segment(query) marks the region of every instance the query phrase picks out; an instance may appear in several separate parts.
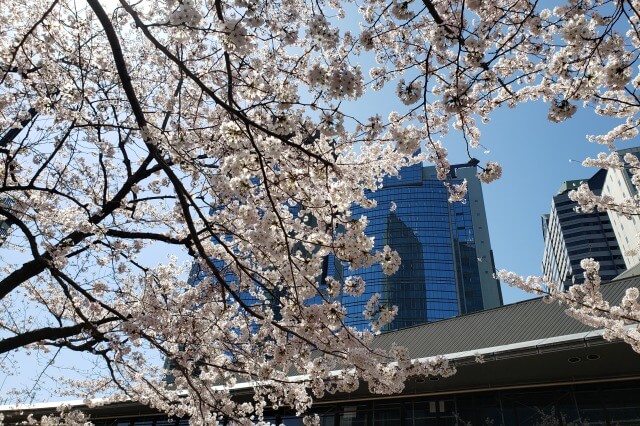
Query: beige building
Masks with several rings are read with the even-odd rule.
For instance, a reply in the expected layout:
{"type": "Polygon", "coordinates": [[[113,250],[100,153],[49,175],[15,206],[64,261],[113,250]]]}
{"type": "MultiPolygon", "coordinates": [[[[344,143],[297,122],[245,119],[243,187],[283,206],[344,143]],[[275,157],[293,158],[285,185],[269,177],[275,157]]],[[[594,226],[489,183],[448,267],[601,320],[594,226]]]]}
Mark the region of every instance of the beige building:
{"type": "MultiPolygon", "coordinates": [[[[611,224],[625,262],[626,268],[628,269],[640,263],[640,221],[640,217],[632,216],[628,218],[616,212],[608,212],[611,224]],[[639,252],[634,255],[634,251],[639,252]]],[[[628,169],[619,170],[609,169],[602,190],[602,196],[606,195],[611,197],[616,201],[620,201],[637,195],[637,190],[631,180],[631,175],[628,169]]],[[[637,156],[640,155],[640,147],[636,147],[617,151],[622,159],[626,153],[632,153],[637,156]]]]}

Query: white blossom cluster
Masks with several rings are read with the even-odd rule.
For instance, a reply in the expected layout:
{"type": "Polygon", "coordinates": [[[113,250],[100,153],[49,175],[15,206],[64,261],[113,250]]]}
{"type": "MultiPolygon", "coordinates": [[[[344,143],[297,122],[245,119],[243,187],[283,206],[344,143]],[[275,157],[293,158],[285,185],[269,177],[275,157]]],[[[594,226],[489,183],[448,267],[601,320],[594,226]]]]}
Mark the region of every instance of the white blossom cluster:
{"type": "Polygon", "coordinates": [[[577,106],[572,104],[568,101],[564,99],[553,101],[550,107],[548,115],[548,120],[558,123],[570,118],[575,114],[577,110],[577,106]]]}
{"type": "Polygon", "coordinates": [[[181,0],[178,2],[170,2],[178,5],[173,5],[173,9],[169,15],[169,22],[174,25],[184,25],[193,27],[198,25],[202,18],[202,16],[197,9],[194,0],[181,0]]]}
{"type": "Polygon", "coordinates": [[[400,100],[406,105],[410,105],[415,103],[422,97],[423,93],[422,88],[422,84],[419,80],[415,80],[407,84],[404,79],[400,79],[398,83],[397,90],[397,95],[400,100]]]}
{"type": "MultiPolygon", "coordinates": [[[[385,351],[371,349],[372,336],[394,317],[396,309],[371,298],[365,313],[372,326],[362,333],[345,324],[344,298],[366,295],[365,279],[330,277],[319,283],[327,255],[353,269],[379,264],[392,279],[402,260],[390,246],[376,252],[365,219],[353,218],[354,207],[374,208],[370,193],[380,189],[385,176],[397,176],[401,168],[429,160],[455,203],[464,200],[465,184],[450,182],[449,133],[470,153],[482,147],[480,127],[496,109],[531,101],[547,102],[551,122],[570,120],[581,107],[618,121],[608,133],[588,137],[614,151],[618,143],[637,137],[640,120],[638,53],[640,45],[636,2],[602,0],[565,1],[550,9],[526,0],[359,1],[356,8],[337,0],[240,0],[211,2],[190,0],[120,2],[116,9],[105,11],[99,0],[0,2],[0,130],[28,127],[0,148],[0,196],[20,201],[13,207],[0,205],[0,216],[13,219],[12,234],[4,244],[0,277],[0,325],[9,355],[24,349],[50,359],[56,352],[82,352],[99,366],[90,377],[64,381],[64,396],[131,398],[177,417],[188,415],[194,424],[217,424],[227,419],[242,425],[262,422],[265,410],[288,405],[303,414],[324,393],[354,391],[363,380],[374,392],[399,392],[408,376],[422,374],[450,375],[454,370],[444,360],[413,362],[400,347],[385,351]],[[372,114],[346,105],[366,101],[365,93],[387,87],[395,100],[372,114]],[[242,404],[231,397],[234,385],[254,383],[254,400],[242,404]],[[158,359],[172,360],[171,372],[156,363],[158,359]],[[162,380],[170,372],[175,379],[171,389],[162,380]]],[[[638,315],[636,290],[631,289],[620,305],[606,305],[597,298],[596,266],[588,264],[590,286],[551,296],[569,305],[583,322],[605,325],[611,334],[637,343],[629,324],[638,315]],[[590,302],[586,308],[573,305],[572,299],[590,302]]],[[[583,211],[612,210],[628,216],[639,214],[639,199],[615,200],[597,196],[584,186],[572,195],[583,211]]],[[[638,159],[603,155],[585,164],[630,170],[634,184],[640,183],[638,159]]],[[[505,279],[534,293],[547,293],[544,280],[505,275],[505,279]]],[[[483,159],[478,176],[485,183],[502,177],[502,165],[483,159]]],[[[6,371],[11,358],[0,357],[6,371]]]]}
{"type": "Polygon", "coordinates": [[[638,301],[640,291],[634,287],[627,289],[622,299],[618,305],[612,304],[604,299],[600,289],[601,279],[599,275],[599,263],[592,259],[588,258],[582,260],[580,265],[584,272],[584,280],[583,284],[572,285],[566,292],[558,289],[556,283],[549,282],[540,277],[528,277],[526,280],[516,274],[503,270],[498,272],[497,277],[507,284],[537,294],[544,295],[547,302],[557,302],[567,307],[566,313],[584,323],[595,328],[601,328],[605,330],[603,337],[608,340],[620,339],[631,345],[633,350],[640,353],[640,305],[638,301]]]}
{"type": "Polygon", "coordinates": [[[621,169],[624,165],[621,161],[618,152],[612,152],[608,155],[604,153],[599,153],[596,159],[588,158],[583,161],[583,166],[588,167],[597,167],[605,169],[621,169]]]}
{"type": "Polygon", "coordinates": [[[442,180],[446,179],[450,169],[450,163],[448,159],[448,154],[446,149],[440,141],[436,141],[427,145],[428,161],[435,163],[437,174],[438,179],[442,180]]]}
{"type": "Polygon", "coordinates": [[[481,172],[477,175],[480,181],[485,183],[489,183],[500,178],[502,174],[502,168],[500,164],[495,162],[490,161],[486,163],[481,172]]]}
{"type": "Polygon", "coordinates": [[[309,69],[307,76],[308,82],[312,87],[326,90],[327,96],[333,99],[358,99],[363,93],[363,79],[360,67],[342,67],[337,64],[331,68],[315,62],[309,69]]]}
{"type": "Polygon", "coordinates": [[[307,37],[315,42],[324,49],[330,50],[335,48],[339,41],[339,34],[337,29],[331,27],[328,21],[323,16],[313,14],[308,23],[306,34],[307,37]]]}
{"type": "Polygon", "coordinates": [[[225,45],[229,51],[235,52],[238,54],[245,54],[249,51],[251,44],[251,40],[243,22],[239,20],[226,20],[222,26],[222,31],[226,36],[224,39],[225,45]]]}
{"type": "MultiPolygon", "coordinates": [[[[49,426],[89,426],[93,425],[88,416],[78,410],[69,410],[69,406],[62,404],[56,410],[60,413],[57,415],[44,415],[37,417],[32,414],[29,414],[26,420],[19,424],[26,426],[30,425],[49,426]]],[[[4,415],[0,413],[0,426],[4,426],[4,415]]]]}
{"type": "Polygon", "coordinates": [[[447,184],[447,188],[449,196],[448,201],[451,202],[457,202],[466,203],[467,185],[467,180],[465,179],[459,184],[447,184]]]}

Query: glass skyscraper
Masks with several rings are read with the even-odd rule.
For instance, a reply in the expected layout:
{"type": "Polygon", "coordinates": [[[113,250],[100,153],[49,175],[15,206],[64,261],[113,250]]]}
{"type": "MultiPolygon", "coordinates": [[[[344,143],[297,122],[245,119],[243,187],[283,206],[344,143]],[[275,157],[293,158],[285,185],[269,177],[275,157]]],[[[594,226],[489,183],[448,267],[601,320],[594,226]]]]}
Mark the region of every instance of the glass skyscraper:
{"type": "MultiPolygon", "coordinates": [[[[365,293],[358,297],[343,296],[342,301],[347,310],[347,324],[363,330],[369,323],[362,315],[366,304],[373,294],[379,293],[384,304],[397,306],[399,311],[394,321],[386,326],[385,330],[407,327],[502,305],[499,282],[493,277],[494,265],[490,244],[481,186],[476,174],[476,166],[452,166],[452,183],[459,183],[466,178],[468,183],[468,193],[464,202],[448,203],[448,192],[442,181],[437,180],[435,167],[424,167],[419,164],[402,169],[398,178],[390,177],[385,179],[383,188],[369,195],[378,202],[374,209],[355,209],[354,216],[366,216],[368,220],[367,233],[375,238],[375,250],[381,250],[386,244],[398,252],[402,261],[399,271],[390,276],[383,275],[380,265],[352,271],[346,268],[342,271],[345,277],[360,274],[367,282],[365,293]]],[[[329,263],[329,274],[333,273],[333,265],[329,263]]]]}
{"type": "MultiPolygon", "coordinates": [[[[362,316],[367,303],[374,294],[379,293],[381,304],[398,307],[399,311],[394,321],[383,328],[390,330],[416,325],[499,306],[503,303],[499,283],[493,276],[494,264],[490,243],[481,185],[476,176],[476,166],[451,166],[451,184],[457,184],[467,179],[468,193],[464,202],[448,202],[449,194],[443,182],[437,179],[435,167],[425,167],[419,164],[401,169],[399,177],[385,177],[382,189],[368,195],[378,202],[374,209],[353,208],[354,217],[366,216],[368,220],[367,235],[375,238],[375,250],[380,250],[387,244],[401,256],[400,269],[392,276],[383,275],[380,265],[351,270],[332,256],[325,258],[323,272],[318,278],[321,290],[328,275],[342,282],[350,276],[360,275],[367,282],[365,292],[357,297],[343,294],[340,298],[347,311],[346,324],[361,329],[367,328],[370,322],[362,316]]],[[[190,281],[194,283],[207,278],[197,263],[191,273],[190,281]]],[[[221,261],[213,260],[229,281],[233,281],[233,276],[221,261]]],[[[250,305],[259,303],[248,294],[241,294],[241,298],[250,305]]],[[[321,302],[321,297],[311,299],[309,303],[321,302]]]]}

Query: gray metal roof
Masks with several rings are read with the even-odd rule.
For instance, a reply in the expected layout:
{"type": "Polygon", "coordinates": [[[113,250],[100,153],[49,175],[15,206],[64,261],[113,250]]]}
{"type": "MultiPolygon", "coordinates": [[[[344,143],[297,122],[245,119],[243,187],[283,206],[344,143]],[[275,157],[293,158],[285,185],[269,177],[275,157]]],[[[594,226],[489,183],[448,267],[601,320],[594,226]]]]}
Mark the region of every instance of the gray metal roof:
{"type": "MultiPolygon", "coordinates": [[[[388,347],[394,342],[408,348],[412,358],[423,358],[436,355],[478,351],[486,355],[485,363],[465,362],[465,355],[449,357],[455,362],[458,373],[446,379],[426,380],[420,377],[407,380],[405,389],[400,396],[374,396],[369,393],[367,386],[361,386],[357,391],[347,394],[327,395],[315,404],[332,404],[336,401],[367,401],[373,398],[400,398],[423,395],[551,385],[557,383],[577,383],[608,380],[638,380],[640,373],[639,355],[623,342],[603,344],[588,336],[599,336],[600,333],[567,316],[558,304],[546,304],[538,298],[485,311],[386,333],[376,337],[374,344],[380,347],[388,347]],[[555,340],[560,344],[552,348],[555,340]],[[511,356],[506,352],[518,352],[511,356]],[[581,344],[571,344],[581,340],[581,344]]],[[[124,416],[157,415],[152,409],[135,402],[124,402],[89,409],[92,419],[113,419],[124,416]]],[[[5,422],[22,421],[28,413],[38,415],[52,413],[61,402],[22,406],[0,406],[0,410],[5,416],[5,422]]],[[[640,276],[603,284],[604,298],[617,304],[627,287],[640,287],[640,276]]],[[[252,384],[242,383],[236,385],[237,395],[248,397],[252,394],[245,392],[252,384]]],[[[69,401],[64,404],[82,408],[84,401],[69,401]]]]}
{"type": "MultiPolygon", "coordinates": [[[[556,303],[548,304],[539,298],[417,326],[384,333],[376,337],[373,345],[387,349],[393,343],[407,347],[411,358],[418,358],[469,351],[549,338],[593,331],[594,329],[583,324],[565,314],[565,308],[556,303]]],[[[635,277],[614,281],[601,285],[604,299],[612,303],[619,303],[627,287],[640,287],[640,277],[635,277]]]]}
{"type": "Polygon", "coordinates": [[[620,280],[634,277],[635,276],[640,276],[640,263],[626,270],[626,271],[615,277],[615,280],[620,280]]]}

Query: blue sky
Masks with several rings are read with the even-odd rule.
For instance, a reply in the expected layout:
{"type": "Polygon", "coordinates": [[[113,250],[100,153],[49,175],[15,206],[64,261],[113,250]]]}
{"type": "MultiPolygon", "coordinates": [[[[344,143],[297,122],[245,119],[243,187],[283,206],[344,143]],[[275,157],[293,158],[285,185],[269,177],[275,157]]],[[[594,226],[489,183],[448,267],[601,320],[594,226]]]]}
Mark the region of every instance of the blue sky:
{"type": "MultiPolygon", "coordinates": [[[[590,110],[581,110],[570,120],[560,123],[553,123],[547,120],[547,105],[542,102],[531,102],[512,109],[499,110],[482,130],[482,142],[491,151],[486,157],[502,164],[504,171],[501,179],[483,187],[491,240],[497,269],[507,269],[523,275],[540,275],[543,244],[540,216],[550,211],[551,197],[556,194],[563,181],[591,177],[598,169],[582,167],[581,163],[587,156],[594,157],[600,152],[608,151],[608,147],[587,141],[586,135],[603,133],[620,122],[609,118],[597,116],[590,110]]],[[[531,297],[519,290],[503,286],[505,304],[531,297]]],[[[459,155],[462,162],[465,155],[462,145],[451,141],[448,147],[454,161],[459,155]]],[[[635,146],[637,142],[627,141],[618,144],[617,149],[635,146]]]]}
{"type": "MultiPolygon", "coordinates": [[[[549,213],[551,200],[564,181],[591,177],[598,169],[582,167],[581,163],[587,157],[594,157],[601,152],[608,152],[608,147],[589,142],[585,135],[602,134],[624,121],[596,115],[592,110],[578,105],[578,111],[570,120],[560,123],[553,123],[547,119],[549,105],[541,101],[523,103],[512,109],[505,106],[490,114],[491,122],[480,127],[482,133],[481,142],[490,152],[483,155],[484,147],[470,152],[484,164],[488,160],[499,162],[503,167],[502,179],[483,186],[491,242],[497,269],[507,269],[524,276],[541,274],[541,262],[543,250],[541,215],[549,213]]],[[[397,100],[394,93],[396,82],[392,81],[379,92],[368,90],[362,98],[354,102],[343,102],[344,111],[362,119],[370,115],[380,114],[385,121],[391,110],[406,111],[406,107],[397,100]]],[[[453,131],[443,139],[452,164],[465,163],[469,159],[463,139],[453,131]]],[[[520,290],[502,285],[504,303],[510,303],[534,297],[520,290]]],[[[342,31],[354,28],[361,20],[354,7],[346,6],[348,12],[346,20],[334,22],[342,31]]],[[[378,64],[365,54],[358,58],[367,82],[369,79],[369,69],[378,64]]],[[[639,145],[638,141],[617,142],[616,148],[621,149],[639,145]]],[[[551,7],[562,2],[545,1],[539,8],[551,7]]]]}
{"type": "MultiPolygon", "coordinates": [[[[470,152],[483,164],[489,160],[499,162],[503,167],[503,178],[483,186],[491,242],[497,269],[506,269],[524,276],[541,274],[541,262],[543,250],[541,215],[549,213],[551,200],[564,181],[591,177],[598,169],[584,167],[581,163],[586,157],[594,157],[601,152],[608,152],[607,146],[589,142],[585,136],[592,134],[603,134],[623,121],[596,115],[592,109],[579,107],[578,112],[569,120],[557,124],[547,119],[549,105],[541,101],[522,103],[515,108],[502,107],[492,113],[488,124],[481,124],[481,143],[490,152],[485,155],[483,146],[470,152]]],[[[406,107],[398,102],[393,93],[395,85],[392,81],[379,92],[368,91],[362,98],[345,106],[344,111],[361,118],[379,113],[385,120],[391,110],[406,111],[406,107]]],[[[467,162],[468,158],[465,141],[454,130],[442,139],[453,164],[467,162]]],[[[510,303],[534,297],[520,290],[502,285],[504,303],[510,303]]],[[[624,141],[617,144],[618,150],[638,145],[638,141],[624,141]]],[[[363,72],[367,80],[369,66],[373,65],[363,59],[363,72]]]]}

